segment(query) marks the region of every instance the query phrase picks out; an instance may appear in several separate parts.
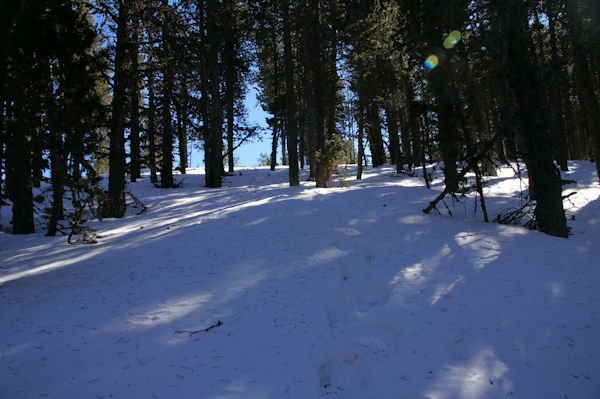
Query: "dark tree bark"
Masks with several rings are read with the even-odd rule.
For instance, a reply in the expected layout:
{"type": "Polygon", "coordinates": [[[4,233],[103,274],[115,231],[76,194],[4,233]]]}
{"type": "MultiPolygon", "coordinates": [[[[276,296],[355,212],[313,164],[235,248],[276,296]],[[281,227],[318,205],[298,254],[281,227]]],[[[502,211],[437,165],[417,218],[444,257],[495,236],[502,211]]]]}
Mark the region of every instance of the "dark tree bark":
{"type": "Polygon", "coordinates": [[[310,57],[313,89],[314,101],[313,100],[315,123],[315,151],[321,149],[325,143],[324,124],[323,80],[321,50],[321,45],[320,2],[319,0],[310,0],[311,9],[312,11],[311,18],[311,35],[312,39],[310,48],[311,50],[310,57]]]}
{"type": "Polygon", "coordinates": [[[56,115],[56,109],[54,100],[55,96],[52,80],[52,65],[48,61],[48,81],[46,99],[47,104],[46,108],[48,112],[47,120],[48,138],[48,146],[50,159],[51,175],[52,197],[52,205],[50,217],[48,224],[47,236],[55,236],[58,228],[58,221],[64,219],[64,207],[63,203],[64,191],[67,173],[67,166],[63,138],[63,134],[57,126],[56,115]]]}
{"type": "Polygon", "coordinates": [[[393,93],[387,100],[385,104],[386,119],[389,141],[390,162],[396,165],[396,169],[397,173],[401,173],[403,169],[403,163],[400,148],[400,141],[398,127],[398,104],[393,93]]]}
{"type": "Polygon", "coordinates": [[[530,42],[531,38],[527,33],[528,17],[526,6],[518,0],[506,0],[493,3],[498,16],[499,27],[503,34],[510,85],[515,94],[525,147],[525,158],[530,179],[535,194],[536,204],[535,213],[538,229],[546,234],[562,237],[568,237],[568,231],[562,201],[562,190],[560,173],[553,160],[553,153],[545,114],[543,91],[540,80],[539,71],[535,69],[530,57],[532,45],[530,42]]]}
{"type": "Polygon", "coordinates": [[[129,172],[131,181],[134,182],[140,177],[140,131],[139,90],[139,83],[140,77],[139,72],[138,51],[138,31],[139,21],[134,17],[131,32],[130,52],[129,56],[131,60],[130,110],[130,132],[129,136],[130,146],[130,159],[129,172]]]}
{"type": "Polygon", "coordinates": [[[290,27],[289,4],[289,0],[285,0],[283,4],[284,49],[285,76],[286,84],[286,123],[289,163],[289,180],[290,186],[300,186],[298,162],[297,139],[296,102],[294,84],[294,70],[290,27]]]}
{"type": "Polygon", "coordinates": [[[66,181],[67,168],[64,151],[64,146],[62,134],[51,129],[49,133],[50,138],[49,143],[51,166],[52,204],[51,213],[48,226],[47,236],[56,236],[58,221],[64,217],[63,212],[63,201],[65,181],[66,181]]]}
{"type": "Polygon", "coordinates": [[[442,65],[431,71],[431,84],[435,99],[435,104],[438,121],[438,138],[441,155],[444,163],[444,172],[445,184],[448,188],[449,192],[457,192],[459,188],[458,174],[456,165],[458,160],[459,142],[457,122],[455,116],[457,112],[455,106],[457,99],[453,94],[451,87],[451,75],[449,69],[450,65],[442,65]]]}
{"type": "Polygon", "coordinates": [[[221,187],[223,172],[223,142],[222,138],[223,110],[220,88],[221,84],[219,53],[221,46],[221,27],[218,22],[220,17],[220,2],[216,0],[206,0],[206,14],[207,18],[205,22],[206,29],[205,36],[207,44],[205,48],[205,67],[206,78],[203,84],[204,88],[203,95],[211,100],[206,104],[205,121],[205,174],[206,186],[212,188],[221,187]]]}
{"type": "Polygon", "coordinates": [[[358,143],[357,166],[357,175],[356,179],[361,181],[362,177],[363,166],[364,148],[363,140],[364,138],[364,107],[363,103],[359,100],[358,107],[357,123],[358,127],[358,143]]]}
{"type": "Polygon", "coordinates": [[[550,36],[550,57],[549,80],[547,85],[551,110],[550,117],[552,119],[554,152],[555,158],[563,171],[568,171],[568,144],[567,139],[569,130],[564,115],[567,115],[565,101],[561,93],[567,85],[564,82],[564,72],[562,71],[557,41],[556,22],[557,18],[552,1],[547,1],[545,5],[545,12],[548,18],[548,28],[550,36]]]}
{"type": "Polygon", "coordinates": [[[172,62],[172,58],[171,42],[172,38],[171,27],[171,11],[169,8],[168,0],[163,0],[164,17],[162,27],[162,44],[165,57],[163,60],[163,84],[162,119],[162,150],[161,173],[161,188],[169,188],[173,187],[173,140],[172,117],[171,109],[174,80],[174,72],[172,62]]]}
{"type": "MultiPolygon", "coordinates": [[[[33,187],[39,188],[43,179],[44,162],[43,155],[43,150],[45,145],[43,135],[44,135],[43,128],[39,128],[35,129],[35,134],[33,134],[31,139],[32,141],[31,145],[32,149],[32,183],[33,187]]],[[[41,125],[41,121],[37,124],[41,125]]]]}
{"type": "Polygon", "coordinates": [[[8,131],[6,145],[6,184],[8,196],[13,203],[12,210],[12,214],[13,234],[29,234],[34,232],[33,203],[31,168],[31,152],[30,141],[31,137],[30,124],[26,122],[30,116],[29,112],[21,107],[25,105],[18,100],[13,103],[14,120],[7,123],[8,131]]]}
{"type": "MultiPolygon", "coordinates": [[[[286,143],[287,139],[287,134],[283,131],[280,137],[281,139],[281,157],[283,167],[288,165],[287,154],[287,147],[286,143]]],[[[284,127],[285,131],[287,131],[287,127],[286,129],[285,124],[284,122],[284,127]]]]}
{"type": "Polygon", "coordinates": [[[151,183],[157,183],[158,181],[157,175],[156,152],[156,147],[155,143],[156,137],[156,100],[154,86],[154,73],[149,69],[148,76],[148,115],[146,137],[147,137],[148,157],[148,165],[151,174],[150,179],[151,183]]]}
{"type": "Polygon", "coordinates": [[[272,146],[270,162],[270,170],[273,171],[276,169],[277,161],[276,162],[277,155],[278,139],[279,141],[278,134],[278,125],[279,125],[276,117],[273,117],[271,127],[272,125],[272,146]]]}
{"type": "Polygon", "coordinates": [[[367,106],[367,126],[368,132],[367,136],[371,153],[373,167],[377,167],[385,164],[385,159],[386,161],[383,139],[381,131],[381,122],[379,114],[379,107],[375,101],[371,100],[367,106]]]}
{"type": "Polygon", "coordinates": [[[128,37],[127,27],[129,20],[129,7],[127,1],[119,0],[116,40],[114,81],[113,86],[112,113],[109,136],[110,143],[109,154],[109,165],[108,194],[102,212],[102,217],[123,217],[126,211],[125,192],[125,171],[126,167],[124,130],[125,126],[127,73],[126,66],[127,59],[128,37]]]}
{"type": "Polygon", "coordinates": [[[577,4],[575,0],[565,0],[566,11],[569,35],[570,35],[573,47],[573,54],[576,77],[576,82],[581,98],[585,115],[591,136],[592,150],[596,164],[597,174],[600,182],[600,105],[594,87],[594,79],[588,58],[590,52],[586,45],[581,28],[582,23],[577,4]]]}
{"type": "Polygon", "coordinates": [[[184,77],[182,80],[182,91],[179,98],[176,100],[175,104],[177,116],[177,130],[179,154],[179,165],[177,169],[179,170],[181,174],[186,174],[186,170],[188,167],[188,135],[187,131],[188,115],[188,104],[187,81],[184,77]]]}
{"type": "MultiPolygon", "coordinates": [[[[235,59],[235,36],[234,27],[228,24],[225,28],[225,89],[226,87],[225,97],[227,128],[228,169],[229,173],[234,173],[234,111],[235,89],[236,82],[235,59]]],[[[233,14],[230,10],[230,15],[234,15],[233,14]]]]}

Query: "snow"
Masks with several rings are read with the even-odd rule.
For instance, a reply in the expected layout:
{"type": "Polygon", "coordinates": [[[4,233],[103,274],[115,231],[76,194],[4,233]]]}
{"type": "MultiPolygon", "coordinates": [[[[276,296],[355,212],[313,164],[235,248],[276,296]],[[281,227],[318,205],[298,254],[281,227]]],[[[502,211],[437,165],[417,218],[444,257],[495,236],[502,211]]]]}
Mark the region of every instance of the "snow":
{"type": "MultiPolygon", "coordinates": [[[[577,180],[564,193],[577,192],[564,201],[573,235],[568,239],[556,238],[520,227],[483,223],[481,211],[474,213],[474,197],[465,197],[461,204],[446,200],[455,217],[448,216],[444,204],[438,205],[441,215],[420,212],[442,189],[440,175],[428,191],[419,177],[395,176],[392,167],[366,168],[362,181],[354,181],[355,167],[349,167],[346,188],[316,189],[303,172],[301,187],[287,187],[287,169],[242,168],[219,189],[204,189],[202,169],[191,170],[179,188],[166,190],[154,188],[146,176],[128,187],[148,208],[144,214],[92,223],[101,237],[95,245],[67,245],[65,237],[0,235],[0,390],[2,398],[387,398],[402,399],[549,398],[594,399],[600,397],[600,320],[599,286],[600,191],[592,162],[574,162],[565,178],[577,180]]],[[[520,182],[507,167],[495,178],[490,178],[485,190],[490,217],[503,208],[519,205],[520,182]]],[[[7,207],[3,207],[2,222],[10,220],[7,207]]]]}

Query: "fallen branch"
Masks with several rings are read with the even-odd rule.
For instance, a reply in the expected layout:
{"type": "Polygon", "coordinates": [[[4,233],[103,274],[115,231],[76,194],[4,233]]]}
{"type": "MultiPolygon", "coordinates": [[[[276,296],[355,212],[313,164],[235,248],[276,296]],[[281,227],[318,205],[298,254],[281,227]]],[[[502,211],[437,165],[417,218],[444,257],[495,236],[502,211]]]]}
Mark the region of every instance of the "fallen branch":
{"type": "Polygon", "coordinates": [[[206,332],[214,328],[220,326],[224,323],[220,320],[218,320],[217,323],[205,329],[192,331],[186,330],[181,330],[175,331],[175,334],[189,334],[190,339],[194,334],[206,332]]]}
{"type": "MultiPolygon", "coordinates": [[[[493,138],[489,140],[479,153],[475,157],[471,157],[468,162],[467,166],[462,169],[457,178],[457,181],[461,181],[470,170],[476,170],[479,160],[483,159],[484,155],[492,148],[494,144],[500,136],[500,133],[497,133],[493,138]]],[[[422,210],[423,213],[428,214],[437,204],[441,200],[449,193],[448,187],[445,187],[443,191],[432,201],[430,203],[427,207],[422,210]]]]}

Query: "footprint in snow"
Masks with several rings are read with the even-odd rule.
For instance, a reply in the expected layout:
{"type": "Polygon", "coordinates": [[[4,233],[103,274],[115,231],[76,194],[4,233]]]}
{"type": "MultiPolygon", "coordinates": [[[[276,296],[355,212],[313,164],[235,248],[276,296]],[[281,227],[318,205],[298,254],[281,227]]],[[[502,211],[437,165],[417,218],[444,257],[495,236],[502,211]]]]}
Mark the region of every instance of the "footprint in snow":
{"type": "Polygon", "coordinates": [[[360,392],[368,392],[368,387],[372,381],[371,372],[366,363],[362,362],[358,354],[350,351],[332,354],[326,357],[325,361],[318,367],[317,372],[322,396],[327,396],[339,393],[344,393],[360,394],[360,392]]]}
{"type": "Polygon", "coordinates": [[[392,288],[390,284],[383,280],[371,280],[359,285],[356,292],[356,298],[359,303],[372,305],[371,306],[387,304],[390,298],[392,292],[392,288]]]}

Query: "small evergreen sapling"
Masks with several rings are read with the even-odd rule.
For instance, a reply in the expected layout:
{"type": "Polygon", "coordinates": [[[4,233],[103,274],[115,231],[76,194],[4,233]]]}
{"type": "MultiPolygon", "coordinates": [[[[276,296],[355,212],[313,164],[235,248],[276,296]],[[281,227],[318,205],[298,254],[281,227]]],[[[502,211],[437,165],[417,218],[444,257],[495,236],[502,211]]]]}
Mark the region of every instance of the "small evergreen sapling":
{"type": "Polygon", "coordinates": [[[316,183],[317,187],[326,188],[331,186],[332,173],[336,166],[343,162],[344,162],[345,148],[344,140],[338,135],[334,135],[326,141],[323,147],[315,153],[317,165],[317,176],[316,183]]]}

